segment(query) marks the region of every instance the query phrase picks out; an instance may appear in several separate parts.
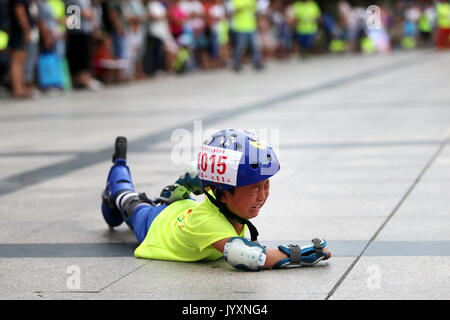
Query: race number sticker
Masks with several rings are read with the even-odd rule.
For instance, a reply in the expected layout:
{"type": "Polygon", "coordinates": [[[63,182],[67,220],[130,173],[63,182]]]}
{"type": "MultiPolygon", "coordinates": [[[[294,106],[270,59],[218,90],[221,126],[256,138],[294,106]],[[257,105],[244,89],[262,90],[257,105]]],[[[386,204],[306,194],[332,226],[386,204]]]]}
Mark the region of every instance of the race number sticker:
{"type": "Polygon", "coordinates": [[[239,164],[242,156],[242,152],[203,145],[198,155],[198,174],[199,178],[204,180],[236,186],[237,182],[237,176],[239,164]]]}

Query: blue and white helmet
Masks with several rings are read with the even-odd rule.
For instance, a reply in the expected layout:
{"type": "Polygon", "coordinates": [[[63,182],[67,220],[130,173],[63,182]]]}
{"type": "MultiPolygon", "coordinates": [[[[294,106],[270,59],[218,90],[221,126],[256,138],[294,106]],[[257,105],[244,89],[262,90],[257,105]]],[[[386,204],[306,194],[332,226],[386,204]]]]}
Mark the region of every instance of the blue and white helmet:
{"type": "Polygon", "coordinates": [[[271,147],[263,142],[254,134],[246,130],[228,129],[214,134],[203,144],[198,154],[197,165],[197,171],[203,191],[207,187],[215,187],[219,190],[224,191],[234,188],[253,184],[268,179],[279,171],[280,165],[276,155],[271,147]]]}

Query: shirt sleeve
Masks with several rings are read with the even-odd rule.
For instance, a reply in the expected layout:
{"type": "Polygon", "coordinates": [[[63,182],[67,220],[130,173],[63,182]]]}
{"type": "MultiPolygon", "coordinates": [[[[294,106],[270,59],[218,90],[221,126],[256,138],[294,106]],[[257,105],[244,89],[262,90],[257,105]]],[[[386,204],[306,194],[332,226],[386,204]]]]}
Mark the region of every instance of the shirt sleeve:
{"type": "Polygon", "coordinates": [[[203,250],[214,243],[220,240],[224,239],[238,236],[235,230],[227,220],[228,226],[220,219],[211,219],[196,226],[195,234],[193,235],[195,239],[195,245],[200,249],[198,250],[203,250]]]}
{"type": "Polygon", "coordinates": [[[234,228],[225,217],[218,215],[198,215],[194,214],[186,219],[185,218],[184,226],[180,232],[180,236],[183,237],[183,242],[189,244],[189,246],[194,247],[200,250],[203,250],[215,242],[224,239],[238,236],[238,235],[234,228]]]}

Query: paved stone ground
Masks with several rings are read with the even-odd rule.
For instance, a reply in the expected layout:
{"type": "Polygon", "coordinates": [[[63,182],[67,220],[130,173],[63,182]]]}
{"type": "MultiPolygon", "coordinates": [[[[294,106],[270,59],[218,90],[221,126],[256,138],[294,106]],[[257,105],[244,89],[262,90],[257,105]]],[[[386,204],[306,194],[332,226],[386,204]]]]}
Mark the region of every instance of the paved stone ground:
{"type": "Polygon", "coordinates": [[[450,295],[450,89],[450,54],[430,50],[374,56],[324,56],[305,61],[293,60],[282,63],[272,63],[260,74],[248,68],[238,75],[226,70],[204,72],[183,77],[167,77],[107,89],[101,92],[77,92],[59,97],[20,102],[0,100],[0,284],[0,299],[377,299],[448,299],[450,295]],[[326,238],[335,257],[313,268],[248,273],[232,269],[222,260],[209,263],[184,263],[134,259],[135,238],[125,225],[109,231],[100,213],[100,195],[110,166],[114,140],[117,135],[126,135],[129,141],[128,159],[137,190],[154,196],[166,185],[173,182],[183,167],[182,160],[193,160],[193,153],[208,132],[229,127],[253,129],[275,147],[279,154],[282,170],[272,179],[271,196],[255,222],[262,242],[270,246],[295,242],[305,244],[315,237],[326,238]]]}

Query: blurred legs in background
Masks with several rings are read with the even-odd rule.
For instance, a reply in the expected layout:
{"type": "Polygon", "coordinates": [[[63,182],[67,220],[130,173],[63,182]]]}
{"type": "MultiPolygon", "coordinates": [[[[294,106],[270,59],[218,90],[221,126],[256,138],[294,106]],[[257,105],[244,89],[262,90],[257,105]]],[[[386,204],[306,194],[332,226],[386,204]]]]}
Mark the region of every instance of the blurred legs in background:
{"type": "Polygon", "coordinates": [[[27,56],[27,52],[24,50],[11,50],[11,61],[10,74],[11,80],[12,90],[14,97],[24,97],[28,96],[25,85],[25,78],[24,69],[25,63],[27,56]]]}
{"type": "Polygon", "coordinates": [[[235,32],[235,46],[233,56],[233,69],[238,72],[241,68],[242,59],[245,52],[250,45],[251,52],[252,56],[252,60],[253,66],[257,69],[262,68],[262,65],[260,53],[257,40],[257,36],[255,32],[235,32]]]}

